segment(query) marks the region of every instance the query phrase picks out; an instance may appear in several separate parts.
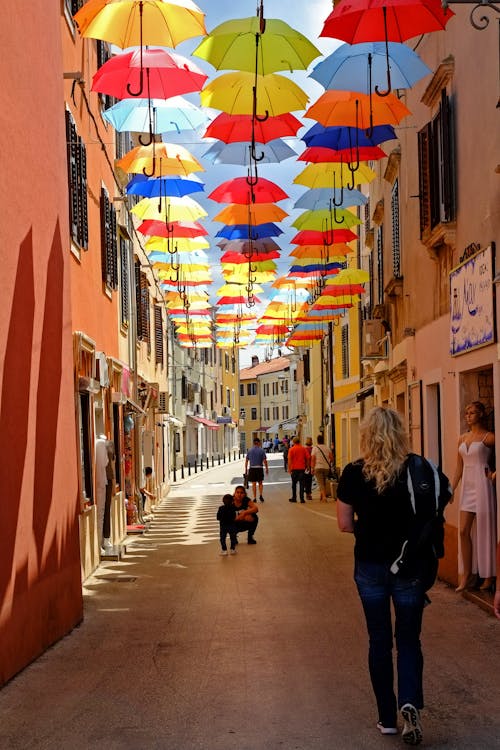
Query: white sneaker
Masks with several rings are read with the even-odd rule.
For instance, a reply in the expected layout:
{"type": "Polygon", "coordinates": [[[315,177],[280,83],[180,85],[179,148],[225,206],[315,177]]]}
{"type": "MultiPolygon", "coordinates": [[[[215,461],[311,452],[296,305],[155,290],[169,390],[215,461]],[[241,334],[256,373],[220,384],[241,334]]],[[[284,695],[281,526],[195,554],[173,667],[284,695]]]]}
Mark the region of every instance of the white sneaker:
{"type": "Polygon", "coordinates": [[[235,549],[230,549],[230,554],[233,555],[237,554],[237,550],[235,549]]]}
{"type": "Polygon", "coordinates": [[[393,727],[385,726],[380,722],[379,723],[378,721],[376,726],[379,732],[384,735],[394,735],[398,733],[398,731],[397,727],[393,727]]]}
{"type": "Polygon", "coordinates": [[[406,703],[401,707],[400,712],[404,722],[404,726],[402,732],[402,738],[405,743],[411,745],[417,745],[421,743],[423,738],[423,734],[422,729],[419,712],[412,704],[406,703]]]}
{"type": "Polygon", "coordinates": [[[219,554],[222,556],[228,556],[228,554],[227,550],[222,550],[219,554]]]}

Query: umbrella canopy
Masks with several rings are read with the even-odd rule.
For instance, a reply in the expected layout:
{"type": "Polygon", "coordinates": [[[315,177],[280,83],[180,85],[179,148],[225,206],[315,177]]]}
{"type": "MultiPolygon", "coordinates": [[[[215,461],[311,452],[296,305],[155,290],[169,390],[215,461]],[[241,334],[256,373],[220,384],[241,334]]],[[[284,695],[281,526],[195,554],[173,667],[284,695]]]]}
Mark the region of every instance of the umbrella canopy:
{"type": "Polygon", "coordinates": [[[160,262],[171,262],[173,253],[190,253],[197,250],[209,249],[210,245],[206,240],[180,238],[168,241],[166,238],[158,237],[151,237],[145,244],[145,251],[149,254],[149,258],[151,262],[155,261],[160,262]]]}
{"type": "Polygon", "coordinates": [[[333,225],[339,227],[349,228],[361,224],[361,220],[355,215],[349,211],[344,209],[337,209],[335,213],[335,222],[331,211],[327,209],[308,211],[303,212],[291,225],[298,229],[310,229],[324,231],[324,228],[333,225]]]}
{"type": "Polygon", "coordinates": [[[345,126],[336,126],[326,127],[320,123],[316,123],[304,135],[301,140],[305,142],[308,147],[325,147],[339,150],[351,148],[357,144],[359,147],[374,146],[388,140],[392,140],[397,138],[394,128],[390,125],[375,125],[371,134],[367,135],[365,129],[345,126]]]}
{"type": "Polygon", "coordinates": [[[213,191],[208,197],[215,201],[225,203],[230,203],[249,204],[253,202],[258,203],[270,203],[280,201],[289,197],[278,185],[273,182],[264,178],[259,177],[256,183],[251,187],[245,177],[237,177],[223,183],[213,191]],[[253,201],[252,198],[252,190],[253,192],[253,201]]]}
{"type": "MultiPolygon", "coordinates": [[[[238,304],[245,304],[249,298],[241,293],[235,296],[229,296],[225,295],[221,297],[217,300],[216,305],[220,306],[238,304]]],[[[253,303],[260,304],[261,300],[253,295],[253,303]]]]}
{"type": "Polygon", "coordinates": [[[336,284],[360,284],[368,282],[370,277],[368,272],[362,269],[354,268],[346,268],[338,275],[335,281],[336,284]]]}
{"type": "Polygon", "coordinates": [[[117,131],[146,132],[162,133],[172,130],[179,131],[189,129],[195,129],[206,121],[206,116],[200,109],[186,99],[180,96],[176,96],[165,100],[161,99],[127,98],[117,103],[103,112],[103,116],[117,131]]]}
{"type": "Polygon", "coordinates": [[[204,13],[190,0],[176,0],[172,2],[165,0],[89,0],[73,17],[82,36],[108,41],[123,49],[143,44],[148,45],[162,45],[173,48],[186,39],[205,35],[204,13]]]}
{"type": "Polygon", "coordinates": [[[280,253],[276,251],[271,251],[263,253],[252,253],[251,257],[232,251],[227,251],[220,258],[221,263],[236,264],[247,264],[251,261],[252,263],[257,262],[276,259],[280,257],[280,253]]]}
{"type": "Polygon", "coordinates": [[[291,244],[304,245],[331,245],[348,242],[357,239],[357,235],[348,229],[340,229],[327,232],[308,230],[300,230],[290,241],[291,244]]]}
{"type": "Polygon", "coordinates": [[[219,246],[222,246],[225,251],[234,251],[238,253],[252,254],[255,253],[265,253],[273,251],[277,252],[279,255],[280,247],[272,238],[264,238],[256,241],[240,240],[231,240],[233,241],[224,240],[223,243],[218,243],[219,246]]]}
{"type": "Polygon", "coordinates": [[[141,71],[145,71],[146,82],[144,88],[144,95],[153,98],[166,99],[182,94],[201,90],[208,76],[189,59],[175,53],[156,48],[130,51],[111,57],[99,68],[94,76],[91,90],[121,99],[135,96],[141,85],[141,71]]]}
{"type": "MultiPolygon", "coordinates": [[[[251,152],[252,148],[249,143],[241,142],[229,143],[231,144],[217,143],[214,144],[204,153],[203,158],[207,159],[215,164],[237,164],[247,166],[251,165],[251,152]]],[[[256,149],[259,159],[259,163],[278,163],[292,157],[297,157],[297,153],[291,148],[281,139],[276,139],[265,144],[255,143],[256,149]]]]}
{"type": "Polygon", "coordinates": [[[344,189],[343,194],[340,189],[334,190],[326,187],[320,188],[310,189],[299,198],[294,204],[294,208],[300,208],[313,210],[330,207],[330,200],[334,201],[335,205],[340,208],[344,208],[366,204],[368,200],[367,196],[363,195],[359,190],[348,190],[344,189]]]}
{"type": "Polygon", "coordinates": [[[320,35],[343,40],[351,44],[365,42],[391,40],[401,42],[421,34],[444,29],[448,21],[455,14],[448,8],[444,9],[440,0],[389,0],[383,4],[376,0],[341,0],[327,18],[320,35]]]}
{"type": "MultiPolygon", "coordinates": [[[[334,89],[369,93],[377,88],[385,88],[387,81],[387,52],[385,43],[371,41],[355,45],[343,44],[332,53],[317,64],[309,75],[326,89],[334,89]]],[[[405,44],[388,42],[388,55],[392,88],[409,88],[422,78],[430,73],[430,69],[412,49],[405,44]]]]}
{"type": "Polygon", "coordinates": [[[144,221],[139,225],[138,229],[142,234],[160,237],[183,238],[194,238],[208,235],[208,231],[198,221],[171,221],[167,224],[164,220],[149,219],[144,221]]]}
{"type": "Polygon", "coordinates": [[[204,183],[194,176],[189,177],[177,176],[173,176],[161,178],[149,177],[141,174],[137,174],[132,177],[126,187],[127,194],[140,195],[144,197],[180,197],[204,190],[204,183]]]}
{"type": "Polygon", "coordinates": [[[320,258],[328,260],[335,258],[344,258],[348,255],[353,253],[353,249],[349,247],[346,243],[337,243],[326,247],[322,245],[301,245],[293,249],[289,254],[292,257],[300,259],[307,259],[305,258],[315,259],[320,258]]]}
{"type": "Polygon", "coordinates": [[[269,222],[280,221],[289,215],[282,208],[272,203],[261,203],[248,206],[244,204],[230,204],[220,211],[217,215],[213,217],[213,221],[219,221],[229,225],[249,223],[253,225],[269,222]]]}
{"type": "Polygon", "coordinates": [[[292,181],[297,184],[301,184],[313,188],[326,188],[334,185],[334,179],[338,188],[342,184],[346,185],[352,180],[353,184],[358,184],[369,183],[376,177],[376,173],[367,166],[361,163],[357,169],[351,171],[350,167],[346,164],[336,163],[330,163],[308,164],[292,181]]]}
{"type": "Polygon", "coordinates": [[[230,225],[223,228],[217,232],[216,237],[223,237],[229,239],[259,239],[265,237],[271,237],[278,236],[284,232],[274,223],[264,223],[259,225],[240,224],[230,225]]]}
{"type": "Polygon", "coordinates": [[[386,157],[388,155],[378,146],[368,146],[356,148],[354,147],[341,150],[335,150],[331,148],[314,146],[306,148],[298,158],[298,160],[313,163],[336,162],[351,163],[349,162],[376,160],[386,157]]]}
{"type": "Polygon", "coordinates": [[[240,71],[221,75],[209,82],[200,93],[201,102],[203,106],[216,108],[230,114],[252,114],[255,106],[257,115],[263,116],[267,114],[275,116],[297,110],[304,110],[309,99],[306,93],[290,79],[278,74],[261,75],[257,76],[257,92],[256,103],[254,101],[254,90],[256,82],[256,78],[252,73],[240,71]]]}
{"type": "Polygon", "coordinates": [[[204,168],[197,159],[193,156],[182,146],[177,144],[153,143],[149,145],[135,147],[115,163],[125,172],[140,173],[146,170],[148,176],[161,176],[183,174],[188,175],[197,171],[204,171],[204,168]]]}
{"type": "Polygon", "coordinates": [[[284,70],[306,69],[312,61],[322,53],[302,34],[291,27],[284,21],[277,19],[265,19],[263,31],[261,18],[257,16],[246,18],[232,19],[215,27],[193,52],[194,55],[207,61],[217,69],[248,71],[264,75],[284,70]]]}
{"type": "Polygon", "coordinates": [[[307,111],[305,116],[316,120],[325,126],[349,126],[368,129],[378,124],[398,124],[402,119],[410,114],[410,110],[392,92],[384,97],[371,97],[366,94],[350,91],[326,90],[307,111]]]}
{"type": "MultiPolygon", "coordinates": [[[[252,115],[230,115],[222,111],[210,124],[207,128],[204,137],[216,138],[226,143],[241,142],[249,142],[252,138],[252,115]]],[[[283,113],[283,114],[257,121],[253,123],[255,141],[265,143],[278,138],[287,136],[294,137],[303,124],[291,113],[283,113]]]]}
{"type": "Polygon", "coordinates": [[[142,219],[167,220],[168,217],[168,222],[183,221],[196,221],[197,219],[207,215],[206,211],[194,200],[186,196],[183,198],[167,198],[162,202],[161,209],[157,201],[152,199],[144,198],[131,209],[131,212],[142,219]]]}

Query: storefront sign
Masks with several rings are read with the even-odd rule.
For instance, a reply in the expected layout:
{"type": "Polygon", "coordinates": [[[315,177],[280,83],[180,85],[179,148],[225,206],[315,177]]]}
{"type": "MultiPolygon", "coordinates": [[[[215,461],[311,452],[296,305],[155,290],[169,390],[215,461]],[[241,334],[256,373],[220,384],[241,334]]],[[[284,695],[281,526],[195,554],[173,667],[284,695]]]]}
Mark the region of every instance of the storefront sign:
{"type": "Polygon", "coordinates": [[[450,304],[451,316],[450,339],[450,354],[455,355],[463,354],[473,349],[493,343],[495,339],[494,330],[493,269],[493,258],[492,247],[490,246],[470,257],[450,272],[450,304]]]}

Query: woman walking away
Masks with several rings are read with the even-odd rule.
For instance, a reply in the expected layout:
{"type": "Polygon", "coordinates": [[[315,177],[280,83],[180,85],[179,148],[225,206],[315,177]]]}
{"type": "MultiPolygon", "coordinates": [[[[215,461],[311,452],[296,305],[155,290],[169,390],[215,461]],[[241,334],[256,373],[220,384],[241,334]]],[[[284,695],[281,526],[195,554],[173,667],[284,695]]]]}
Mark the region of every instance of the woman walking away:
{"type": "Polygon", "coordinates": [[[328,477],[333,459],[332,452],[325,446],[323,434],[317,435],[317,445],[313,447],[311,458],[311,469],[316,479],[320,492],[320,502],[327,502],[327,485],[328,477]]]}
{"type": "Polygon", "coordinates": [[[383,734],[397,734],[397,708],[404,722],[402,739],[409,745],[419,745],[423,737],[419,711],[423,708],[423,660],[420,635],[425,596],[424,586],[418,578],[391,573],[391,566],[401,553],[402,545],[410,536],[415,517],[407,487],[406,461],[408,453],[408,439],[399,413],[387,408],[376,407],[367,416],[360,429],[360,443],[362,458],[346,466],[339,481],[337,515],[340,530],[355,534],[355,580],[364,611],[369,638],[369,671],[378,709],[377,729],[383,734]],[[393,682],[393,631],[391,613],[391,599],[394,608],[397,655],[398,700],[395,696],[393,682]]]}

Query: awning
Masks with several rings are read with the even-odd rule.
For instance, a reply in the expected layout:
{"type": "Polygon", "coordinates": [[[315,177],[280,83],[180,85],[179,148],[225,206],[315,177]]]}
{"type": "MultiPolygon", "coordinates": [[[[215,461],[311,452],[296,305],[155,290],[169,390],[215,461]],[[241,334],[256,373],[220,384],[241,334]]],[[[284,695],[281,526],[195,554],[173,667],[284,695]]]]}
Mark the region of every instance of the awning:
{"type": "Polygon", "coordinates": [[[176,427],[181,428],[185,425],[182,421],[171,415],[167,414],[165,417],[167,422],[175,426],[176,427]]]}
{"type": "Polygon", "coordinates": [[[135,402],[129,398],[127,398],[126,410],[127,409],[132,410],[142,415],[146,415],[146,411],[135,402]]]}
{"type": "Polygon", "coordinates": [[[197,422],[202,424],[210,429],[214,430],[218,430],[219,429],[219,425],[211,420],[201,417],[194,416],[190,415],[187,415],[192,419],[197,422]]]}
{"type": "Polygon", "coordinates": [[[267,428],[262,428],[265,429],[266,433],[271,433],[278,432],[280,428],[281,424],[282,423],[275,423],[275,424],[267,428]]]}
{"type": "Polygon", "coordinates": [[[356,394],[356,401],[359,402],[374,394],[374,386],[373,384],[371,385],[359,390],[356,394]]]}
{"type": "Polygon", "coordinates": [[[294,418],[293,420],[286,420],[275,424],[270,427],[265,431],[268,433],[275,433],[282,429],[287,431],[296,430],[297,426],[297,422],[294,418]]]}

